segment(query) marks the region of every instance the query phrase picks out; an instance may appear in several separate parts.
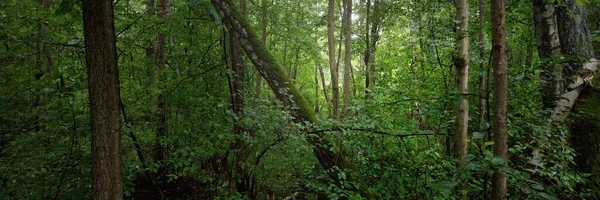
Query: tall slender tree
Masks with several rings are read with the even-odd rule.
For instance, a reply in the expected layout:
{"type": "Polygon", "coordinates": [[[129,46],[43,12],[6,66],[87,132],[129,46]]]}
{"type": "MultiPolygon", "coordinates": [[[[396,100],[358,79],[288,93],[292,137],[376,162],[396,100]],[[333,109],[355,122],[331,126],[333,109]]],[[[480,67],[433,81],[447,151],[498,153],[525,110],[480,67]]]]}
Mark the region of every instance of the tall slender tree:
{"type": "Polygon", "coordinates": [[[330,71],[331,79],[332,93],[331,102],[332,100],[331,113],[331,118],[338,118],[339,114],[339,95],[338,74],[338,70],[335,53],[335,0],[328,0],[328,25],[327,29],[328,37],[328,51],[330,71]]]}
{"type": "Polygon", "coordinates": [[[468,73],[470,61],[469,49],[468,20],[468,9],[469,5],[467,0],[456,0],[456,37],[457,55],[455,61],[457,86],[457,90],[459,97],[459,101],[457,109],[457,121],[456,146],[457,158],[460,159],[467,155],[467,145],[468,112],[469,112],[467,95],[468,93],[468,73]]]}
{"type": "Polygon", "coordinates": [[[119,76],[117,64],[116,43],[114,28],[113,2],[109,0],[83,0],[82,4],[87,71],[88,75],[89,95],[91,120],[92,150],[92,195],[94,199],[122,199],[121,127],[119,96],[119,76]]]}
{"type": "MultiPolygon", "coordinates": [[[[503,164],[506,164],[508,145],[507,101],[508,91],[506,42],[505,17],[505,13],[504,0],[491,0],[491,7],[492,31],[492,60],[494,87],[493,93],[494,107],[494,155],[501,158],[505,159],[503,164]]],[[[502,200],[507,199],[507,174],[501,170],[497,165],[494,169],[492,187],[492,198],[495,200],[502,200]]]]}
{"type": "Polygon", "coordinates": [[[343,91],[344,95],[343,102],[343,113],[344,117],[348,117],[350,113],[349,105],[352,94],[351,76],[352,68],[351,62],[352,58],[351,59],[352,54],[351,43],[352,36],[351,29],[352,24],[351,20],[352,10],[352,0],[343,0],[344,9],[343,22],[342,26],[344,38],[344,68],[343,91]]]}
{"type": "Polygon", "coordinates": [[[377,43],[379,39],[379,31],[381,24],[381,20],[379,8],[379,0],[374,0],[373,6],[371,4],[371,0],[367,0],[366,5],[366,11],[365,40],[366,46],[364,60],[366,68],[366,82],[365,80],[366,98],[368,99],[372,97],[372,91],[375,81],[375,75],[376,71],[374,63],[375,63],[375,55],[376,51],[377,43]]]}
{"type": "MultiPolygon", "coordinates": [[[[469,23],[468,25],[469,15],[468,11],[469,7],[468,0],[456,0],[456,40],[457,54],[455,59],[457,91],[459,96],[457,109],[456,132],[455,141],[456,157],[458,160],[457,167],[461,168],[466,164],[461,160],[468,155],[467,137],[469,115],[469,105],[467,96],[468,94],[468,81],[470,58],[470,42],[468,33],[469,23]]],[[[466,199],[466,194],[459,194],[457,199],[466,199]]]]}

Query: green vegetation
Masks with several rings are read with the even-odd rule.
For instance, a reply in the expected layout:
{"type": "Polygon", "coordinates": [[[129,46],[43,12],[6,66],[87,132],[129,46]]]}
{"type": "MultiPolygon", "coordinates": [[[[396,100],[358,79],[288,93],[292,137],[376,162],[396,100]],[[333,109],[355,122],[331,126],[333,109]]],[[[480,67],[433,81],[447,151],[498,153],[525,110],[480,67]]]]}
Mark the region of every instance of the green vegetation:
{"type": "MultiPolygon", "coordinates": [[[[469,27],[462,34],[468,34],[470,42],[470,66],[468,73],[468,94],[458,95],[456,73],[457,40],[454,2],[433,0],[353,0],[351,21],[351,81],[338,87],[352,88],[348,116],[333,117],[332,85],[328,49],[328,5],[326,0],[117,0],[113,2],[121,103],[121,146],[123,193],[125,199],[304,199],[452,199],[466,195],[468,199],[491,199],[494,168],[508,173],[508,199],[594,199],[600,195],[600,86],[586,83],[566,123],[554,124],[548,120],[553,109],[545,106],[544,92],[549,84],[547,72],[553,67],[564,68],[570,82],[578,77],[566,67],[577,55],[556,55],[540,58],[531,1],[506,1],[506,36],[508,59],[508,160],[493,154],[494,113],[490,1],[484,1],[485,24],[479,25],[479,9],[476,1],[468,1],[469,27]],[[457,106],[462,99],[468,99],[467,156],[457,159],[454,143],[457,123],[457,106]],[[242,69],[238,71],[231,67],[230,35],[237,38],[242,69]],[[214,6],[215,2],[231,2],[236,11],[229,19],[214,6]],[[266,12],[266,45],[261,40],[262,12],[266,12]],[[479,80],[481,76],[487,77],[488,88],[482,90],[479,80]],[[244,88],[237,92],[233,82],[238,77],[244,88]],[[479,44],[480,28],[486,38],[482,50],[479,44]],[[236,105],[232,98],[240,94],[244,105],[236,105]],[[480,99],[488,100],[486,109],[479,110],[480,99]],[[259,73],[265,83],[256,90],[259,73]],[[365,60],[373,61],[374,70],[370,70],[365,60]],[[367,86],[367,74],[374,82],[367,86]],[[241,106],[241,111],[236,113],[234,106],[241,106]],[[480,68],[480,60],[488,67],[480,68]]],[[[92,144],[87,71],[81,2],[77,0],[5,0],[0,2],[0,164],[0,199],[92,199],[92,144]]],[[[551,2],[558,7],[571,3],[587,8],[590,39],[597,53],[599,45],[599,0],[556,0],[551,2]]],[[[342,0],[337,0],[335,8],[335,54],[339,77],[344,74],[344,40],[342,32],[342,0]]]]}

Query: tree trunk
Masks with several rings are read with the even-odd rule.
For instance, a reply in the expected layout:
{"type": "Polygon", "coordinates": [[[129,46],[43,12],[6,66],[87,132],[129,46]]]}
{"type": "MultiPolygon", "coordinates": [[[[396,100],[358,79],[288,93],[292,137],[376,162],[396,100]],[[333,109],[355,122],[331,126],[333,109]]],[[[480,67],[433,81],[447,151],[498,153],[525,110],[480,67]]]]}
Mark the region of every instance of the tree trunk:
{"type": "Polygon", "coordinates": [[[375,61],[376,46],[379,39],[380,20],[379,13],[379,0],[374,0],[374,3],[372,7],[373,12],[370,15],[370,0],[367,0],[367,10],[366,43],[365,64],[367,72],[366,75],[366,98],[368,99],[372,97],[372,90],[374,86],[375,80],[375,76],[376,70],[374,65],[375,61]],[[368,26],[370,21],[370,27],[368,26]]]}
{"type": "Polygon", "coordinates": [[[343,24],[344,46],[345,51],[344,60],[344,75],[343,90],[344,94],[343,105],[343,113],[344,117],[348,117],[350,114],[349,103],[350,105],[350,99],[352,95],[351,84],[351,73],[352,69],[351,62],[351,58],[352,54],[351,49],[351,26],[352,4],[352,0],[343,0],[344,7],[343,24]]]}
{"type": "MultiPolygon", "coordinates": [[[[456,37],[457,55],[455,61],[457,85],[457,90],[459,97],[457,109],[456,131],[455,142],[457,164],[457,168],[463,168],[466,164],[461,160],[468,155],[468,150],[467,139],[468,133],[469,105],[467,97],[468,91],[468,81],[470,58],[470,42],[468,32],[469,27],[468,20],[469,13],[468,12],[469,5],[467,0],[456,0],[456,37]]],[[[466,199],[468,195],[459,192],[457,199],[466,199]]]]}
{"type": "Polygon", "coordinates": [[[294,67],[293,67],[291,75],[292,75],[292,80],[296,81],[298,68],[299,62],[300,46],[296,46],[295,51],[295,60],[294,67]]]}
{"type": "MultiPolygon", "coordinates": [[[[594,54],[587,21],[587,15],[585,7],[577,4],[575,0],[565,0],[563,5],[557,8],[557,17],[561,49],[562,54],[568,55],[568,67],[566,71],[565,77],[572,77],[573,74],[577,74],[577,79],[567,87],[565,95],[571,94],[570,98],[561,98],[556,108],[562,108],[562,112],[554,112],[556,113],[568,113],[568,108],[573,107],[573,110],[576,114],[572,116],[573,121],[570,125],[572,147],[577,151],[577,155],[575,159],[576,166],[576,170],[582,173],[588,173],[592,175],[589,178],[587,188],[594,192],[594,196],[600,196],[600,148],[599,150],[600,138],[596,135],[600,129],[600,118],[597,113],[600,108],[600,96],[597,91],[591,83],[594,73],[598,72],[599,61],[592,58],[594,54]],[[580,60],[586,60],[591,59],[580,68],[580,60]],[[557,107],[563,105],[563,107],[557,107]]],[[[563,114],[558,120],[562,121],[566,118],[566,114],[563,114]]]]}
{"type": "Polygon", "coordinates": [[[237,191],[241,194],[250,195],[250,180],[245,171],[243,165],[245,163],[246,153],[245,143],[243,139],[244,128],[238,120],[244,108],[244,100],[242,97],[243,92],[244,72],[242,61],[239,52],[238,41],[233,35],[229,35],[229,47],[230,69],[230,73],[229,77],[230,81],[230,94],[232,110],[236,117],[233,118],[233,133],[236,137],[233,148],[236,150],[235,170],[236,183],[237,191]]]}
{"type": "MultiPolygon", "coordinates": [[[[244,17],[232,6],[228,0],[212,0],[212,4],[220,14],[225,25],[238,40],[241,46],[259,72],[265,79],[277,98],[284,103],[296,122],[301,123],[307,126],[311,125],[318,125],[319,122],[311,107],[301,94],[281,67],[276,62],[272,55],[266,50],[263,43],[258,40],[258,38],[244,17]]],[[[331,179],[337,182],[337,171],[330,169],[337,167],[342,170],[349,167],[349,163],[342,157],[336,157],[335,153],[331,151],[332,147],[331,143],[325,139],[323,133],[319,133],[314,135],[308,135],[307,140],[311,145],[318,161],[331,179]]]]}
{"type": "Polygon", "coordinates": [[[119,96],[119,78],[116,53],[116,41],[114,29],[113,3],[109,0],[82,0],[86,57],[86,63],[88,75],[92,145],[92,195],[94,199],[122,199],[122,178],[121,147],[121,130],[119,96]]]}
{"type": "MultiPolygon", "coordinates": [[[[493,92],[494,106],[494,155],[504,159],[503,165],[507,163],[508,136],[507,113],[507,98],[508,94],[506,42],[505,19],[505,15],[504,0],[492,0],[491,10],[492,26],[492,62],[494,79],[494,88],[493,92]]],[[[495,200],[502,200],[507,199],[507,174],[501,171],[500,167],[495,165],[494,170],[492,186],[492,198],[495,200]]]]}
{"type": "MultiPolygon", "coordinates": [[[[554,3],[547,3],[543,0],[533,0],[534,14],[534,20],[536,36],[538,43],[538,51],[540,58],[549,58],[560,55],[561,50],[555,8],[554,3]]],[[[549,83],[544,86],[543,91],[543,102],[545,109],[553,108],[555,103],[558,98],[564,91],[564,74],[563,76],[562,66],[558,66],[557,63],[551,61],[543,64],[545,67],[542,75],[542,79],[549,83]]]]}
{"type": "MultiPolygon", "coordinates": [[[[468,0],[456,0],[456,14],[457,54],[455,62],[456,69],[457,89],[459,97],[459,104],[457,108],[456,152],[456,158],[460,160],[468,154],[467,149],[467,139],[468,117],[468,101],[467,97],[468,91],[468,73],[470,61],[469,49],[468,22],[468,0]]],[[[459,167],[463,166],[462,162],[459,161],[459,167]]]]}
{"type": "Polygon", "coordinates": [[[315,89],[315,97],[314,110],[318,117],[320,108],[319,105],[319,74],[318,70],[319,66],[315,65],[314,73],[315,89]]]}
{"type": "MultiPolygon", "coordinates": [[[[164,98],[162,94],[158,94],[155,101],[156,102],[157,110],[156,116],[157,120],[156,135],[154,154],[154,162],[163,162],[166,157],[166,153],[165,149],[161,143],[161,140],[166,136],[167,126],[167,106],[164,101],[164,98]]],[[[157,33],[154,49],[154,63],[156,67],[155,75],[157,79],[162,80],[166,80],[163,76],[166,64],[165,53],[165,35],[160,30],[158,34],[157,33]]],[[[165,17],[167,13],[167,5],[166,0],[158,0],[158,6],[160,10],[157,15],[160,20],[165,17]]]]}
{"type": "Polygon", "coordinates": [[[328,29],[327,27],[328,34],[328,51],[330,70],[332,91],[332,95],[331,102],[332,100],[331,114],[331,118],[337,119],[339,116],[339,94],[338,77],[338,73],[337,64],[335,56],[335,33],[334,35],[335,29],[335,0],[328,0],[328,29]]]}
{"type": "Polygon", "coordinates": [[[323,68],[320,64],[318,67],[319,68],[319,72],[321,77],[321,81],[323,88],[324,95],[326,102],[330,102],[329,101],[328,89],[325,81],[325,77],[324,73],[323,68]]]}

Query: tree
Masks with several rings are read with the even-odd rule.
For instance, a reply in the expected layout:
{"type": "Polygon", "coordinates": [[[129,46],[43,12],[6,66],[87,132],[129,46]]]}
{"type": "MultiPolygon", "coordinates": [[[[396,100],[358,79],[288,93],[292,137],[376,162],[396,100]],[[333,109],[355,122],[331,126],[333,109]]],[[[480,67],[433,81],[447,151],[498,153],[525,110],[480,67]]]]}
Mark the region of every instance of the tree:
{"type": "Polygon", "coordinates": [[[366,47],[364,55],[364,60],[366,68],[366,82],[365,80],[366,98],[368,99],[372,97],[372,91],[375,81],[375,76],[376,70],[374,65],[375,61],[376,46],[379,39],[379,32],[381,24],[381,18],[379,12],[379,0],[374,0],[373,6],[371,6],[371,0],[367,0],[366,4],[366,9],[365,38],[366,47]],[[371,10],[373,11],[371,15],[371,10]]]}
{"type": "Polygon", "coordinates": [[[351,85],[352,68],[351,61],[352,52],[351,45],[352,34],[351,26],[352,4],[352,0],[343,0],[344,9],[343,22],[344,47],[345,54],[344,57],[344,75],[343,90],[344,94],[343,105],[343,113],[344,117],[348,117],[350,113],[349,107],[350,99],[352,94],[351,85]]]}
{"type": "Polygon", "coordinates": [[[456,0],[456,37],[457,55],[455,61],[456,70],[457,90],[459,97],[459,102],[457,108],[456,133],[455,139],[456,153],[456,157],[459,161],[458,167],[461,168],[465,165],[462,160],[468,153],[467,139],[469,112],[469,106],[467,97],[468,93],[468,74],[470,61],[469,48],[469,44],[470,42],[468,32],[468,9],[469,5],[467,0],[456,0]]]}
{"type": "Polygon", "coordinates": [[[332,93],[331,102],[332,100],[331,114],[331,118],[339,118],[339,96],[338,73],[338,67],[335,56],[335,33],[334,35],[335,29],[335,0],[328,0],[328,25],[327,29],[328,41],[328,51],[330,71],[331,79],[332,93]]]}
{"type": "Polygon", "coordinates": [[[106,0],[83,0],[82,3],[86,57],[86,63],[88,75],[92,144],[92,196],[96,199],[122,199],[122,176],[121,153],[121,130],[119,96],[119,75],[117,66],[116,47],[116,40],[114,32],[113,11],[112,1],[106,0]]]}
{"type": "MultiPolygon", "coordinates": [[[[534,14],[534,20],[536,36],[538,43],[538,51],[540,58],[551,60],[551,58],[559,55],[561,51],[560,43],[559,39],[555,7],[553,3],[547,3],[543,0],[533,0],[534,14]]],[[[560,95],[564,90],[564,79],[562,67],[556,66],[556,63],[552,62],[546,62],[545,64],[543,79],[550,84],[546,84],[543,90],[544,98],[543,102],[545,108],[553,108],[556,101],[560,95]]]]}
{"type": "MultiPolygon", "coordinates": [[[[504,0],[491,0],[491,7],[492,29],[492,60],[494,87],[493,93],[494,107],[494,134],[493,138],[494,142],[494,156],[504,159],[503,164],[506,164],[508,145],[507,101],[508,91],[507,66],[506,43],[505,16],[504,0]]],[[[499,166],[495,166],[492,183],[492,198],[495,200],[507,199],[507,174],[501,170],[499,166]]]]}
{"type": "MultiPolygon", "coordinates": [[[[600,129],[600,118],[596,112],[600,107],[598,100],[600,97],[596,91],[597,87],[591,84],[591,80],[594,74],[598,69],[599,62],[594,59],[594,51],[590,37],[590,33],[585,6],[579,4],[574,0],[565,0],[563,4],[557,8],[557,15],[558,33],[560,40],[560,49],[562,54],[567,56],[567,64],[565,67],[565,77],[578,77],[574,80],[569,80],[573,83],[563,90],[567,95],[573,91],[579,91],[579,95],[574,99],[570,99],[574,114],[572,117],[573,121],[569,126],[571,133],[571,144],[578,154],[575,158],[576,170],[582,173],[587,173],[591,174],[587,187],[593,191],[596,196],[600,195],[600,158],[600,141],[596,135],[600,129]],[[582,66],[580,61],[588,61],[582,66]]],[[[560,100],[558,105],[563,105],[560,100]]],[[[563,98],[559,99],[564,102],[563,98]]]]}
{"type": "MultiPolygon", "coordinates": [[[[225,25],[238,40],[244,51],[261,75],[266,81],[278,100],[282,101],[296,122],[300,123],[307,127],[320,124],[312,109],[291,80],[269,52],[265,49],[264,44],[260,41],[243,16],[232,6],[228,0],[211,0],[212,4],[220,14],[225,25]]],[[[337,159],[337,154],[333,152],[331,143],[325,139],[323,133],[307,135],[307,140],[310,144],[318,161],[332,180],[338,180],[337,173],[333,167],[343,170],[351,165],[342,157],[337,159]]]]}
{"type": "MultiPolygon", "coordinates": [[[[239,120],[245,106],[243,97],[245,76],[244,69],[244,65],[239,50],[237,38],[230,34],[228,39],[229,60],[230,60],[229,67],[230,73],[229,77],[231,106],[234,114],[236,115],[233,119],[233,132],[236,137],[233,148],[237,150],[235,166],[235,174],[236,178],[241,180],[236,180],[236,185],[237,191],[241,194],[248,194],[252,200],[256,198],[254,192],[250,189],[251,179],[247,173],[244,166],[243,166],[246,159],[247,150],[243,135],[245,130],[245,128],[239,120]]],[[[245,0],[241,2],[242,4],[242,14],[246,13],[246,4],[245,0]]]]}

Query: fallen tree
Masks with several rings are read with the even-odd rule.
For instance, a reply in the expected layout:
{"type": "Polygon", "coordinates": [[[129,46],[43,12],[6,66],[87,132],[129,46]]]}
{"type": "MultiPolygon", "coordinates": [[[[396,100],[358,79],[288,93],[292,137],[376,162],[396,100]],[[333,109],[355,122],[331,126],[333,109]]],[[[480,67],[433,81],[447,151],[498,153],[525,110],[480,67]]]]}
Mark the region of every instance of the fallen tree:
{"type": "MultiPolygon", "coordinates": [[[[266,81],[278,100],[284,103],[287,109],[294,118],[295,121],[304,125],[307,129],[313,126],[318,126],[320,123],[311,107],[295,86],[293,82],[272,56],[263,43],[252,29],[242,14],[227,0],[210,0],[219,14],[223,23],[230,33],[238,40],[240,45],[260,74],[266,81]]],[[[337,181],[337,170],[343,170],[351,166],[343,157],[339,156],[331,150],[333,146],[324,136],[323,132],[307,135],[307,140],[310,144],[318,161],[322,167],[328,174],[331,179],[337,181]]]]}

